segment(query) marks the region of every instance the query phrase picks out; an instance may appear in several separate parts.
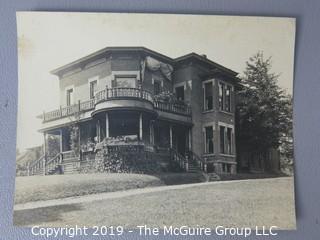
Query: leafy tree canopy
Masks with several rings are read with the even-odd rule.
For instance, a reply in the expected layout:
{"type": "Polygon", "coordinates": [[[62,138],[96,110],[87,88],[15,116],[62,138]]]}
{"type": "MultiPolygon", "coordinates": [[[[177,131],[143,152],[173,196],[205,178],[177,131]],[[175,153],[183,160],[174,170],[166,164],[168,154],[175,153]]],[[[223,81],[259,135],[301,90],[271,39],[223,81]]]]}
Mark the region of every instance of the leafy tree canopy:
{"type": "Polygon", "coordinates": [[[270,148],[277,148],[282,144],[283,140],[288,137],[292,127],[292,116],[291,97],[277,85],[279,75],[271,72],[272,63],[271,58],[265,59],[262,52],[258,52],[246,62],[247,65],[242,80],[243,86],[238,95],[237,115],[238,119],[237,124],[237,128],[238,146],[241,150],[259,152],[264,151],[270,148]]]}

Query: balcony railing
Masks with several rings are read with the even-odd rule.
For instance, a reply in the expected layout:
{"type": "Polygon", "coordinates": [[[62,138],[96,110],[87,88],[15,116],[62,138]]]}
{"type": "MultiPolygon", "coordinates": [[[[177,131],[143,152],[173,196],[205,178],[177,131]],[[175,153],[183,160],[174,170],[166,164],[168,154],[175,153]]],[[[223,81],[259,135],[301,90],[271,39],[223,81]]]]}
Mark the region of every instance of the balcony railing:
{"type": "Polygon", "coordinates": [[[83,112],[94,109],[94,99],[90,99],[90,100],[82,102],[79,101],[77,104],[69,105],[71,106],[61,107],[56,110],[48,112],[44,112],[43,115],[43,121],[45,122],[54,120],[59,119],[65,117],[71,116],[80,112],[83,112]]]}
{"type": "Polygon", "coordinates": [[[153,97],[151,93],[145,90],[136,88],[107,88],[107,89],[100,91],[95,94],[95,104],[107,100],[125,98],[135,98],[145,100],[152,102],[153,102],[153,97]]]}
{"type": "Polygon", "coordinates": [[[149,92],[145,90],[136,88],[108,88],[103,90],[96,93],[95,98],[87,101],[81,102],[80,101],[76,104],[71,105],[66,107],[60,107],[60,109],[48,112],[43,112],[43,121],[46,122],[58,119],[65,117],[72,116],[76,114],[94,109],[95,105],[101,102],[116,99],[133,99],[133,98],[151,102],[155,109],[162,111],[170,112],[187,116],[191,116],[191,110],[190,106],[184,103],[172,103],[159,100],[154,100],[153,95],[149,92]]]}
{"type": "Polygon", "coordinates": [[[173,103],[161,101],[157,100],[157,102],[155,99],[154,104],[154,108],[162,111],[171,112],[180,114],[185,115],[191,115],[191,107],[188,105],[184,103],[173,103]]]}

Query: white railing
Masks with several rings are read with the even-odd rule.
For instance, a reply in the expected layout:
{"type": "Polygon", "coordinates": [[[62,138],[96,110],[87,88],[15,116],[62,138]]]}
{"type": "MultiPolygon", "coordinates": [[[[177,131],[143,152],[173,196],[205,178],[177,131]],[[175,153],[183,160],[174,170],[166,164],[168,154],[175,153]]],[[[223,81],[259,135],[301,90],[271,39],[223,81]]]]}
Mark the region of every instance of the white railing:
{"type": "Polygon", "coordinates": [[[187,116],[191,116],[191,107],[183,102],[168,102],[159,100],[155,100],[152,94],[146,90],[137,88],[107,88],[96,93],[94,99],[92,99],[82,102],[68,106],[64,107],[60,107],[59,109],[48,112],[43,112],[43,121],[46,122],[58,119],[76,114],[82,112],[88,111],[94,109],[95,105],[101,102],[116,99],[134,99],[132,98],[148,101],[152,103],[155,109],[162,111],[170,112],[187,116]]]}

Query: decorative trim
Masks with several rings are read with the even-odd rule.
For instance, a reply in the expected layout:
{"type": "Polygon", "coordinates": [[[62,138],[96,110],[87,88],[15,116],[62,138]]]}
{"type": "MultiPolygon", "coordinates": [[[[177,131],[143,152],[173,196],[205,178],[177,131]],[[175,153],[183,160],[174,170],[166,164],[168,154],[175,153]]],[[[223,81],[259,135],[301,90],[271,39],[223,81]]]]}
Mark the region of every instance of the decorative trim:
{"type": "Polygon", "coordinates": [[[98,59],[94,61],[90,62],[83,67],[83,69],[88,69],[95,66],[106,62],[108,60],[105,58],[101,58],[99,59],[98,59]]]}
{"type": "Polygon", "coordinates": [[[219,120],[218,125],[219,126],[225,126],[223,127],[232,128],[230,129],[234,130],[234,125],[223,122],[220,122],[219,120]]]}

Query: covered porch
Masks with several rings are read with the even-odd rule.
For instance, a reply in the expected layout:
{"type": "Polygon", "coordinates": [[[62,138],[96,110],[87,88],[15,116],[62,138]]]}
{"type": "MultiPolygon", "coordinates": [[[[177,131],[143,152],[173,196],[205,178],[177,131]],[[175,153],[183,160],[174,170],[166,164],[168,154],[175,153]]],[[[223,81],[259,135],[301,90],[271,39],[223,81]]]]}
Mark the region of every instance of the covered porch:
{"type": "Polygon", "coordinates": [[[53,156],[52,152],[66,152],[72,150],[72,142],[78,142],[79,148],[82,150],[87,149],[106,139],[122,138],[135,140],[146,145],[154,147],[154,149],[174,149],[183,155],[192,149],[191,132],[191,126],[169,121],[157,119],[155,115],[151,113],[140,111],[127,111],[110,111],[98,113],[91,119],[76,123],[77,129],[76,137],[74,133],[71,126],[65,126],[52,130],[44,132],[45,152],[50,152],[53,156]]]}

